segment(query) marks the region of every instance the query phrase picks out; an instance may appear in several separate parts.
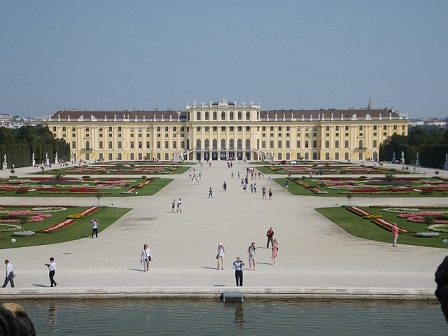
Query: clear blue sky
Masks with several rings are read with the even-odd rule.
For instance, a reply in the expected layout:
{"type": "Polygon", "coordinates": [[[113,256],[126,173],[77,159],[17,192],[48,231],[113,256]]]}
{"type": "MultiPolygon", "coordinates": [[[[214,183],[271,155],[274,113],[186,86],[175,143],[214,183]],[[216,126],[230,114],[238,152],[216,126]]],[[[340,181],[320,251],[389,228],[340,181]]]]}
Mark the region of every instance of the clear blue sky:
{"type": "Polygon", "coordinates": [[[217,101],[222,98],[232,101],[261,103],[262,109],[365,108],[371,96],[374,108],[392,107],[412,117],[448,117],[448,0],[354,0],[350,1],[248,0],[108,1],[0,1],[0,113],[23,116],[50,115],[59,109],[120,110],[168,108],[185,110],[186,103],[217,101]]]}

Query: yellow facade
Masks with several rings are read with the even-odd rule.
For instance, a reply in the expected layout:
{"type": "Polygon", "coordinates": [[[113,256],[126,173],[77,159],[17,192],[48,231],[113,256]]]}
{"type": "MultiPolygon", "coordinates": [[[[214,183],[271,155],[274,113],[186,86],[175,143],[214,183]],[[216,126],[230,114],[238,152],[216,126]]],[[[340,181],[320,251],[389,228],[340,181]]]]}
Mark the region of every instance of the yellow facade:
{"type": "Polygon", "coordinates": [[[57,138],[62,138],[71,145],[72,156],[74,160],[123,160],[127,161],[154,160],[224,160],[228,159],[269,160],[355,160],[378,159],[379,146],[386,139],[394,134],[407,135],[408,116],[386,109],[310,110],[277,110],[261,111],[260,104],[229,102],[224,99],[216,103],[187,104],[186,111],[84,111],[71,110],[59,111],[43,122],[57,138]]]}

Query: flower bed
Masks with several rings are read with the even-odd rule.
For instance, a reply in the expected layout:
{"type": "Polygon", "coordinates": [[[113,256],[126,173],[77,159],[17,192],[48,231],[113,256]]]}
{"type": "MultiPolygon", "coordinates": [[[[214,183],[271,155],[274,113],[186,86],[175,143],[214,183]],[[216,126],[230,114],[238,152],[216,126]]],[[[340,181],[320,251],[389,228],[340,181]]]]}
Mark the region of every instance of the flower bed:
{"type": "Polygon", "coordinates": [[[127,193],[133,193],[137,191],[139,189],[147,185],[148,185],[153,182],[156,178],[151,178],[153,179],[148,179],[144,182],[143,183],[139,183],[138,185],[133,187],[126,192],[127,193]]]}
{"type": "Polygon", "coordinates": [[[65,207],[59,207],[55,206],[53,207],[35,207],[31,209],[32,211],[39,212],[47,213],[56,212],[65,211],[68,209],[65,207]]]}
{"type": "MultiPolygon", "coordinates": [[[[435,209],[448,209],[448,206],[432,206],[414,205],[416,206],[408,205],[403,205],[405,206],[399,205],[391,205],[390,208],[416,208],[435,209]]],[[[384,208],[384,205],[371,205],[368,207],[373,208],[384,208]]]]}
{"type": "Polygon", "coordinates": [[[73,219],[67,219],[63,221],[53,225],[47,228],[41,230],[38,232],[46,233],[50,233],[54,231],[62,229],[71,225],[75,223],[77,221],[73,219]]]}
{"type": "Polygon", "coordinates": [[[346,207],[346,209],[362,217],[368,216],[373,214],[369,213],[371,212],[366,211],[355,206],[348,206],[350,207],[346,207]]]}
{"type": "Polygon", "coordinates": [[[313,187],[306,183],[302,181],[297,179],[293,179],[294,182],[303,187],[317,194],[325,194],[329,192],[323,191],[315,187],[313,187]]]}
{"type": "Polygon", "coordinates": [[[415,236],[420,237],[425,237],[429,238],[433,237],[437,237],[439,236],[439,232],[417,232],[415,235],[415,236]]]}
{"type": "Polygon", "coordinates": [[[26,237],[35,235],[35,232],[33,231],[20,231],[16,232],[13,232],[12,236],[19,237],[26,237]]]}
{"type": "Polygon", "coordinates": [[[428,230],[438,232],[443,232],[448,233],[448,224],[434,224],[429,226],[428,225],[428,230]]]}
{"type": "MultiPolygon", "coordinates": [[[[65,220],[51,226],[47,228],[41,230],[38,232],[49,233],[50,233],[67,227],[75,223],[77,221],[74,219],[65,219],[65,220]]],[[[86,217],[101,208],[98,206],[92,206],[78,213],[78,215],[86,217]]]]}
{"type": "Polygon", "coordinates": [[[0,232],[4,232],[16,230],[21,229],[21,227],[20,225],[8,224],[1,223],[0,226],[0,232]]]}
{"type": "MultiPolygon", "coordinates": [[[[372,222],[390,231],[392,231],[393,223],[385,219],[373,219],[372,222]]],[[[400,233],[409,233],[414,231],[409,230],[397,225],[398,231],[400,233]]]]}
{"type": "Polygon", "coordinates": [[[381,210],[385,212],[395,213],[406,214],[407,214],[419,212],[419,209],[417,208],[385,208],[381,210]]]}

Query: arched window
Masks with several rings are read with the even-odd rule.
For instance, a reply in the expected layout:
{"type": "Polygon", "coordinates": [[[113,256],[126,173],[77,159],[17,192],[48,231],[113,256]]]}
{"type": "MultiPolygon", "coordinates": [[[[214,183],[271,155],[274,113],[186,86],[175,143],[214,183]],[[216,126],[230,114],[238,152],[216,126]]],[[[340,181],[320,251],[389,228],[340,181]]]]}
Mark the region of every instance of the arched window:
{"type": "Polygon", "coordinates": [[[213,120],[217,120],[217,112],[213,112],[213,120]]]}
{"type": "Polygon", "coordinates": [[[233,150],[234,148],[234,139],[230,139],[229,142],[229,149],[233,150]]]}
{"type": "Polygon", "coordinates": [[[250,150],[250,139],[246,139],[246,145],[245,143],[246,150],[250,150]]]}
{"type": "Polygon", "coordinates": [[[250,120],[250,112],[246,112],[246,120],[250,120]]]}
{"type": "Polygon", "coordinates": [[[226,147],[225,139],[221,139],[221,148],[222,150],[227,148],[226,147]]]}
{"type": "Polygon", "coordinates": [[[213,151],[214,150],[218,149],[217,148],[217,139],[213,139],[212,142],[213,151]]]}
{"type": "Polygon", "coordinates": [[[204,142],[204,146],[205,148],[209,148],[209,139],[205,139],[204,142]]]}
{"type": "Polygon", "coordinates": [[[209,120],[209,112],[205,112],[205,120],[209,120]]]}
{"type": "Polygon", "coordinates": [[[242,120],[242,112],[238,112],[238,120],[242,120]]]}
{"type": "Polygon", "coordinates": [[[196,148],[197,150],[201,149],[201,141],[202,140],[198,139],[196,141],[196,148]]]}
{"type": "Polygon", "coordinates": [[[242,140],[241,139],[237,139],[237,148],[238,150],[242,150],[242,140]]]}
{"type": "Polygon", "coordinates": [[[197,120],[201,120],[201,113],[199,112],[197,112],[197,120]]]}
{"type": "Polygon", "coordinates": [[[224,121],[225,119],[225,112],[221,112],[221,120],[224,121]]]}
{"type": "Polygon", "coordinates": [[[86,141],[86,150],[89,150],[90,148],[90,142],[88,141],[86,141]]]}
{"type": "Polygon", "coordinates": [[[362,149],[363,147],[363,140],[359,140],[359,148],[362,149]]]}
{"type": "Polygon", "coordinates": [[[230,112],[230,120],[234,120],[234,113],[232,112],[230,112]]]}

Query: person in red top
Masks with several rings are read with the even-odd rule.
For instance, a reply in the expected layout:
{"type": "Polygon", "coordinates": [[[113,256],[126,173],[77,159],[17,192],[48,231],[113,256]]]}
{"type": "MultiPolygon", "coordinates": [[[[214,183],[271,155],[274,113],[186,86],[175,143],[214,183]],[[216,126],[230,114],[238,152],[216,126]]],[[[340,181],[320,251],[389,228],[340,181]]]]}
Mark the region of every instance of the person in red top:
{"type": "Polygon", "coordinates": [[[392,227],[393,243],[393,247],[396,247],[397,246],[397,242],[398,236],[399,235],[398,228],[395,222],[392,227]]]}
{"type": "Polygon", "coordinates": [[[274,244],[273,239],[274,235],[274,231],[273,230],[271,226],[267,232],[266,237],[267,235],[267,248],[269,248],[269,244],[270,242],[272,247],[274,244]]]}

